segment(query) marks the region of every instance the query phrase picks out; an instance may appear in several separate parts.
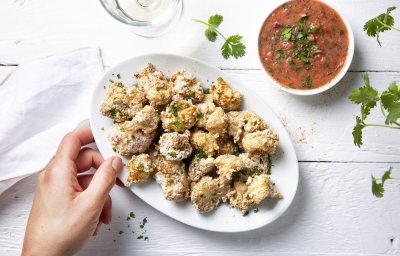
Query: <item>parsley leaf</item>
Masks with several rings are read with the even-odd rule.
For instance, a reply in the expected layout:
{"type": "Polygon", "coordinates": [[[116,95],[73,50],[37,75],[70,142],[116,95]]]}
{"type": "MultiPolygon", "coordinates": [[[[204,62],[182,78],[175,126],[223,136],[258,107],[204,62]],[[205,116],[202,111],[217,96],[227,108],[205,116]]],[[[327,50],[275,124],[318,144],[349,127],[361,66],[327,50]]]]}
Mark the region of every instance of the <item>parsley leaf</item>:
{"type": "Polygon", "coordinates": [[[174,152],[168,152],[167,154],[172,157],[175,158],[177,157],[177,154],[174,152]]]}
{"type": "Polygon", "coordinates": [[[391,175],[392,167],[390,167],[383,175],[381,179],[378,179],[373,176],[371,176],[372,182],[372,194],[377,197],[380,198],[384,197],[383,196],[384,190],[384,184],[386,180],[392,179],[391,175]],[[377,180],[381,180],[381,182],[380,182],[377,180]]]}
{"type": "Polygon", "coordinates": [[[210,16],[207,22],[202,20],[194,19],[193,21],[201,23],[207,26],[207,28],[204,32],[207,39],[212,42],[216,41],[219,34],[225,41],[221,48],[221,52],[222,56],[226,59],[233,57],[237,59],[244,56],[246,52],[246,46],[242,42],[243,37],[239,35],[230,36],[226,38],[218,29],[219,25],[223,22],[223,16],[218,14],[210,16]]]}
{"type": "Polygon", "coordinates": [[[206,158],[208,157],[206,153],[202,150],[201,149],[197,149],[195,152],[195,156],[199,158],[206,158]]]}
{"type": "Polygon", "coordinates": [[[394,29],[397,30],[399,29],[394,28],[394,17],[389,14],[397,8],[395,7],[388,7],[386,13],[381,14],[374,18],[369,20],[365,23],[363,28],[366,32],[368,36],[372,37],[376,37],[378,43],[381,47],[381,43],[379,39],[379,34],[386,31],[394,29]]]}

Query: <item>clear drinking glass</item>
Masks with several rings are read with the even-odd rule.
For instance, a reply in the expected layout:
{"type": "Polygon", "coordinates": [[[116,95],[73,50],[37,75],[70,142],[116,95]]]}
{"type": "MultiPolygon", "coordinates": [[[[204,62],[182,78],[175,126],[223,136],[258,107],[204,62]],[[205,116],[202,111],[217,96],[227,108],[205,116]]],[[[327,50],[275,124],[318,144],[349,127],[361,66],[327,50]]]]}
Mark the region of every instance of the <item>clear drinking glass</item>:
{"type": "Polygon", "coordinates": [[[100,0],[103,6],[110,15],[119,21],[129,26],[129,29],[136,34],[146,37],[155,37],[163,34],[173,27],[178,21],[181,15],[183,5],[182,0],[100,0]]]}

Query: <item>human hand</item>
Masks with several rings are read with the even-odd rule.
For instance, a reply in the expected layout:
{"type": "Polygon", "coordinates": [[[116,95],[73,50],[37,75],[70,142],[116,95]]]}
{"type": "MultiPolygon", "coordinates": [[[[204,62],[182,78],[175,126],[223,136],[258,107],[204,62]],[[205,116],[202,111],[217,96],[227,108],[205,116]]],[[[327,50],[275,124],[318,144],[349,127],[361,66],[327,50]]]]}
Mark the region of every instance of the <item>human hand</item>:
{"type": "Polygon", "coordinates": [[[92,235],[96,235],[98,229],[102,223],[107,224],[111,223],[111,199],[109,193],[115,183],[117,175],[122,170],[122,160],[118,157],[114,157],[104,160],[99,152],[89,148],[81,148],[94,140],[90,128],[76,130],[66,135],[59,146],[54,158],[43,172],[39,174],[35,195],[26,230],[22,254],[27,255],[73,255],[92,235]],[[97,169],[94,175],[77,175],[90,169],[92,167],[97,169]]]}

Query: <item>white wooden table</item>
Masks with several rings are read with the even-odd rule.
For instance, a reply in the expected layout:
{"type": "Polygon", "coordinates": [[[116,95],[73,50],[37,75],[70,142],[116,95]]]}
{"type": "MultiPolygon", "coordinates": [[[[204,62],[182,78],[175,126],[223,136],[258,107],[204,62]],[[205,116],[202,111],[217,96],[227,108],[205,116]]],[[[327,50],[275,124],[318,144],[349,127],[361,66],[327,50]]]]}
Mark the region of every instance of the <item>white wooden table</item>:
{"type": "MultiPolygon", "coordinates": [[[[353,28],[356,42],[355,56],[349,72],[337,87],[325,94],[309,97],[296,97],[283,92],[269,84],[258,60],[256,41],[260,24],[274,3],[270,0],[247,1],[225,0],[185,0],[182,20],[174,31],[165,36],[154,39],[141,38],[131,33],[123,26],[106,14],[98,0],[71,0],[67,1],[41,0],[1,0],[0,5],[0,74],[13,66],[50,54],[59,53],[86,46],[99,46],[102,50],[105,66],[109,67],[128,57],[151,52],[172,52],[201,59],[224,70],[241,81],[264,98],[286,126],[295,145],[300,165],[300,179],[298,191],[293,204],[285,214],[271,225],[252,232],[235,234],[222,234],[197,230],[173,220],[147,205],[128,191],[120,188],[114,188],[112,195],[114,201],[113,222],[109,227],[103,226],[101,232],[86,245],[79,255],[244,255],[309,255],[400,255],[400,184],[389,180],[384,198],[376,200],[371,193],[371,174],[380,175],[390,166],[394,166],[395,173],[400,177],[400,133],[396,131],[369,129],[365,136],[365,146],[361,149],[354,146],[351,133],[354,122],[354,115],[359,112],[359,107],[348,102],[347,96],[351,90],[362,85],[361,73],[369,72],[372,84],[382,90],[393,80],[400,81],[400,33],[390,32],[382,35],[383,48],[379,48],[375,40],[366,36],[362,29],[363,23],[391,6],[400,6],[400,0],[330,0],[326,1],[344,13],[353,28]],[[239,60],[223,60],[219,50],[220,42],[212,44],[204,39],[202,25],[192,23],[191,18],[206,18],[215,13],[223,14],[225,20],[221,28],[226,34],[241,33],[244,37],[248,48],[246,56],[239,60]],[[150,242],[136,239],[139,230],[137,221],[128,228],[126,218],[129,211],[134,211],[138,219],[148,216],[147,233],[150,242]]],[[[19,182],[0,197],[0,255],[19,255],[36,181],[36,175],[19,182]]],[[[372,118],[378,120],[380,113],[373,113],[372,118]]]]}

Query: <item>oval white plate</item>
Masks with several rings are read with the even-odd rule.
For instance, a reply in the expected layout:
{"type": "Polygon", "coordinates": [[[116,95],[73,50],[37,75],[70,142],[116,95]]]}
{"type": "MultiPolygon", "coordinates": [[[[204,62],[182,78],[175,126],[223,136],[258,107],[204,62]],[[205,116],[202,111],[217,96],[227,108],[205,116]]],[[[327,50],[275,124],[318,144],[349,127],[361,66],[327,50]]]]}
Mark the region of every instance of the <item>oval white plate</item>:
{"type": "MultiPolygon", "coordinates": [[[[242,216],[241,212],[232,208],[225,203],[210,214],[199,214],[189,201],[182,203],[167,201],[163,196],[160,186],[153,180],[145,184],[131,186],[130,190],[143,200],[161,212],[181,222],[200,229],[221,232],[239,232],[251,230],[267,225],[282,215],[292,202],[297,189],[299,172],[296,154],[290,139],[285,129],[279,120],[264,101],[247,86],[246,81],[240,82],[233,79],[218,69],[198,60],[181,56],[166,54],[150,54],[129,59],[115,66],[103,75],[94,91],[91,106],[90,121],[96,143],[103,156],[107,158],[116,154],[107,138],[107,133],[112,124],[112,120],[101,115],[99,111],[100,105],[106,94],[104,87],[110,84],[109,80],[120,81],[129,86],[135,85],[136,81],[133,75],[141,69],[148,63],[153,63],[159,69],[169,76],[174,72],[182,68],[192,73],[197,77],[204,87],[209,86],[219,76],[223,77],[231,86],[242,93],[244,98],[242,109],[253,110],[265,120],[269,127],[278,133],[280,137],[280,143],[279,152],[273,157],[272,178],[278,189],[283,195],[283,199],[276,201],[269,201],[265,200],[259,205],[257,214],[252,211],[246,216],[242,216]],[[120,73],[120,80],[116,77],[120,73]]],[[[121,181],[125,181],[127,177],[127,172],[125,167],[120,176],[121,181]]],[[[130,159],[125,158],[124,164],[130,159]]]]}

